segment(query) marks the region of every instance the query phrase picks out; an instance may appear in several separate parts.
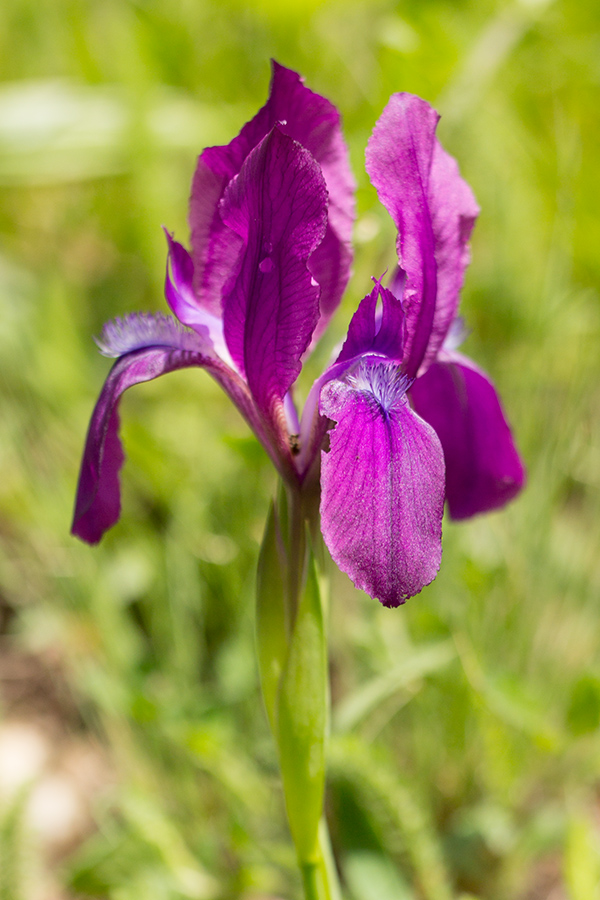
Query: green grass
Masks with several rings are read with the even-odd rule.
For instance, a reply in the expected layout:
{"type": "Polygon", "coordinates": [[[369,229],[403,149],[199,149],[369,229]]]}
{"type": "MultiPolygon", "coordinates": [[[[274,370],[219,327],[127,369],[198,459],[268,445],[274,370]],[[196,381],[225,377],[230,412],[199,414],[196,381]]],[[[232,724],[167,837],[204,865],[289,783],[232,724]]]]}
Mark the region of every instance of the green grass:
{"type": "MultiPolygon", "coordinates": [[[[297,69],[341,108],[360,192],[355,275],[314,369],[322,362],[375,275],[393,263],[393,231],[364,173],[362,154],[371,128],[392,90],[411,90],[436,104],[443,116],[439,133],[474,189],[481,207],[461,309],[472,331],[464,350],[492,373],[528,466],[528,488],[508,510],[465,524],[444,523],[444,559],[438,579],[403,609],[386,611],[334,572],[331,630],[334,721],[327,805],[334,846],[349,900],[447,899],[470,895],[485,900],[545,900],[556,883],[570,900],[600,898],[600,841],[596,790],[600,773],[600,302],[600,253],[597,91],[600,74],[600,29],[593,3],[574,2],[334,2],[261,2],[6,0],[0,8],[0,535],[0,591],[6,615],[2,645],[59,657],[79,716],[64,727],[95,736],[107,749],[115,784],[94,809],[99,830],[55,865],[56,878],[73,896],[106,900],[298,897],[300,889],[285,821],[275,757],[259,693],[253,641],[253,588],[259,544],[274,480],[269,464],[238,416],[203,372],[182,372],[135,390],[121,404],[126,452],[122,520],[97,549],[86,548],[68,535],[79,458],[91,408],[108,368],[90,340],[107,318],[130,311],[163,309],[165,249],[161,223],[187,241],[187,198],[196,156],[204,146],[229,140],[267,97],[270,55],[297,69]]],[[[13,809],[0,801],[0,841],[27,842],[13,809]]],[[[19,851],[11,850],[10,875],[0,875],[0,896],[19,897],[19,851]]]]}

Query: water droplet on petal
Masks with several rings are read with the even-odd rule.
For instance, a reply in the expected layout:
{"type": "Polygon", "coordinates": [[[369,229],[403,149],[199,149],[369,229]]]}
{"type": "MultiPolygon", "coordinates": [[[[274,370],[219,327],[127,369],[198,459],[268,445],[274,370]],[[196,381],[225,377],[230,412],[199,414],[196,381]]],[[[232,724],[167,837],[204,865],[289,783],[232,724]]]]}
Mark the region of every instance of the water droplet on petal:
{"type": "Polygon", "coordinates": [[[263,273],[267,273],[271,272],[274,266],[273,260],[267,255],[259,264],[259,270],[263,273]]]}

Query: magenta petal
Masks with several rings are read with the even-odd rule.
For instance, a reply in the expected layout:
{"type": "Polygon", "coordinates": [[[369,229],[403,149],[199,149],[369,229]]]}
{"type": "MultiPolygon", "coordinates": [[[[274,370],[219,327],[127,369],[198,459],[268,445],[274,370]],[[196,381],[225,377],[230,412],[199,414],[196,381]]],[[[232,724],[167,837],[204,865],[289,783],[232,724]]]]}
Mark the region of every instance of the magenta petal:
{"type": "Polygon", "coordinates": [[[446,465],[446,493],[450,515],[457,520],[501,507],[519,492],[525,482],[525,472],[493,384],[470,360],[458,354],[444,353],[445,361],[436,362],[413,384],[410,393],[415,410],[436,429],[444,450],[446,465]]]}
{"type": "Polygon", "coordinates": [[[407,381],[398,380],[398,367],[379,365],[362,370],[353,384],[335,381],[326,384],[321,395],[321,412],[337,422],[330,434],[330,450],[322,453],[321,525],[325,541],[336,564],[350,576],[355,585],[390,607],[398,606],[434,579],[441,561],[441,526],[444,497],[444,465],[442,449],[434,430],[418,417],[409,406],[404,391],[407,381]]]}
{"type": "Polygon", "coordinates": [[[393,293],[376,282],[372,292],[362,300],[349,325],[347,336],[336,363],[349,360],[359,355],[368,353],[379,354],[397,362],[402,361],[404,340],[405,318],[402,303],[393,293]],[[382,302],[378,310],[378,301],[382,302]]]}
{"type": "Polygon", "coordinates": [[[201,304],[217,315],[220,310],[220,300],[223,286],[235,262],[237,254],[219,214],[218,205],[228,183],[240,170],[246,157],[262,141],[275,125],[309,150],[322,168],[329,195],[329,213],[327,233],[322,245],[311,260],[311,270],[321,287],[321,309],[325,322],[337,306],[349,277],[352,254],[350,245],[354,215],[354,182],[350,170],[347,150],[341,132],[339,113],[329,101],[305,87],[298,74],[274,62],[270,94],[266,104],[229,145],[205,149],[200,157],[194,177],[190,201],[190,222],[193,258],[195,267],[194,284],[201,304]]]}
{"type": "Polygon", "coordinates": [[[198,351],[184,350],[177,347],[158,347],[154,346],[132,352],[116,361],[108,376],[92,415],[85,446],[77,492],[72,533],[89,543],[97,543],[105,531],[115,524],[120,515],[120,492],[118,475],[124,458],[118,434],[118,403],[123,392],[133,385],[151,380],[161,375],[184,367],[199,366],[206,368],[215,379],[227,392],[271,455],[280,472],[284,475],[285,456],[276,449],[273,437],[269,434],[256,410],[246,387],[238,376],[219,360],[198,351]]]}
{"type": "Polygon", "coordinates": [[[412,376],[425,369],[434,359],[443,342],[457,309],[465,269],[469,261],[467,242],[479,211],[471,190],[461,177],[455,160],[444,151],[434,134],[439,116],[432,107],[420,98],[406,94],[396,94],[391,98],[375,128],[367,150],[367,168],[381,200],[390,213],[398,229],[397,249],[400,268],[390,287],[400,295],[402,290],[407,322],[407,336],[405,352],[405,371],[412,376]]]}
{"type": "Polygon", "coordinates": [[[90,544],[97,544],[104,533],[117,522],[120,515],[120,498],[119,473],[124,461],[124,455],[118,434],[119,420],[117,409],[112,409],[102,414],[100,427],[92,417],[79,478],[72,528],[73,534],[90,544]]]}
{"type": "Polygon", "coordinates": [[[457,312],[465,272],[470,260],[468,244],[479,210],[470,187],[461,177],[456,161],[445,151],[436,138],[429,184],[429,203],[432,214],[437,272],[437,296],[432,331],[422,366],[423,370],[435,359],[445,339],[457,312]]]}
{"type": "MultiPolygon", "coordinates": [[[[193,278],[194,266],[190,255],[184,247],[179,243],[165,230],[169,248],[165,286],[165,295],[169,306],[179,321],[194,330],[219,357],[229,364],[231,360],[224,339],[222,318],[214,315],[198,303],[193,286],[193,278]]],[[[230,243],[239,252],[241,241],[237,235],[232,235],[230,243]]]]}
{"type": "Polygon", "coordinates": [[[435,143],[435,130],[439,116],[431,106],[419,98],[408,94],[395,94],[390,99],[375,127],[367,148],[366,157],[367,170],[381,201],[392,217],[398,230],[397,251],[400,266],[406,274],[403,299],[407,327],[404,370],[412,377],[416,375],[426,350],[434,319],[437,288],[434,233],[428,195],[429,179],[435,143]]]}
{"type": "Polygon", "coordinates": [[[326,225],[326,189],[319,167],[310,153],[275,128],[246,159],[239,174],[228,187],[222,203],[223,221],[243,239],[243,248],[235,276],[224,290],[224,329],[227,345],[235,363],[245,375],[251,391],[259,407],[268,419],[280,418],[284,397],[300,373],[302,356],[308,346],[319,315],[319,290],[306,266],[309,258],[322,239],[326,225]]]}

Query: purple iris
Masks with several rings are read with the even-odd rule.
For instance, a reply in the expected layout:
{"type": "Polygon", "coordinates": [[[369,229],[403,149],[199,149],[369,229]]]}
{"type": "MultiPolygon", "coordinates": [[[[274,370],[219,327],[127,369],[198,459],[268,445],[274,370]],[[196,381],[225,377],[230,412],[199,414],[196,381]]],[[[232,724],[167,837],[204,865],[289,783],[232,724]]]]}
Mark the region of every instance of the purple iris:
{"type": "Polygon", "coordinates": [[[478,211],[472,192],[434,134],[439,116],[425,101],[409,94],[393,94],[374,130],[366,154],[368,174],[397,227],[398,267],[388,289],[377,282],[358,307],[339,355],[312,387],[300,419],[292,393],[304,359],[334,313],[349,278],[352,256],[350,241],[354,215],[353,182],[337,110],[329,101],[307,89],[297,74],[275,63],[268,102],[228,146],[208,148],[199,157],[190,200],[191,253],[170,237],[165,297],[174,316],[134,314],[107,324],[98,345],[106,356],[117,357],[92,415],[77,492],[73,534],[95,544],[120,514],[119,472],[124,458],[118,434],[118,402],[125,389],[179,368],[197,366],[207,370],[236,404],[292,491],[310,491],[320,478],[320,529],[333,558],[359,588],[395,607],[433,581],[441,560],[441,524],[445,497],[451,517],[462,518],[502,506],[521,489],[525,474],[492,383],[474,364],[451,349],[461,286],[469,257],[467,245],[478,211]]]}

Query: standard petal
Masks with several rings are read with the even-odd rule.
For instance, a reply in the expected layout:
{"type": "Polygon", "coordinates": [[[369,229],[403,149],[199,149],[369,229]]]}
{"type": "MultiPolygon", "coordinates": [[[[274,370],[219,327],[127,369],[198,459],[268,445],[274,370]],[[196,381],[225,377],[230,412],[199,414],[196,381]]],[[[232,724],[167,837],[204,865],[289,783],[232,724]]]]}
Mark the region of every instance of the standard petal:
{"type": "Polygon", "coordinates": [[[204,367],[227,392],[266,448],[281,473],[285,476],[293,468],[287,444],[282,441],[282,448],[276,447],[276,438],[267,429],[253,403],[246,385],[221,360],[198,351],[182,349],[178,347],[153,346],[135,350],[117,360],[109,374],[92,415],[85,446],[77,491],[72,533],[90,544],[97,543],[107,529],[117,522],[120,512],[119,473],[124,457],[118,434],[119,421],[118,406],[122,393],[133,385],[151,380],[159,376],[184,367],[197,366],[204,367]]]}
{"type": "Polygon", "coordinates": [[[350,576],[356,586],[390,607],[398,606],[434,579],[441,561],[441,526],[444,496],[444,465],[442,449],[434,430],[415,414],[408,404],[405,393],[406,382],[396,366],[381,364],[362,368],[353,383],[333,381],[323,387],[320,410],[337,424],[329,433],[330,448],[322,453],[321,525],[325,541],[335,562],[350,576]]]}
{"type": "Polygon", "coordinates": [[[392,217],[398,230],[397,250],[400,267],[406,274],[403,297],[407,328],[405,351],[405,370],[410,377],[416,376],[427,347],[434,320],[437,286],[434,231],[428,196],[428,186],[435,141],[435,130],[439,116],[426,102],[412,95],[401,93],[392,96],[375,127],[367,148],[365,165],[381,201],[392,217]]]}
{"type": "Polygon", "coordinates": [[[501,507],[519,492],[525,482],[525,471],[515,446],[496,391],[489,378],[469,360],[459,354],[444,352],[443,361],[434,362],[425,374],[416,380],[410,391],[411,400],[417,413],[434,427],[441,441],[446,461],[446,494],[450,515],[457,520],[501,507]]]}
{"type": "MultiPolygon", "coordinates": [[[[193,286],[194,265],[190,255],[184,247],[179,243],[165,230],[169,248],[165,286],[165,295],[169,306],[179,321],[193,329],[200,335],[207,338],[219,357],[230,365],[233,365],[224,339],[222,317],[214,315],[198,303],[193,286]]],[[[241,246],[241,240],[232,234],[231,245],[236,247],[238,252],[241,246]]]]}
{"type": "Polygon", "coordinates": [[[432,363],[445,340],[450,327],[456,316],[465,272],[470,260],[469,241],[479,210],[471,188],[461,177],[457,163],[442,147],[436,138],[429,184],[429,203],[432,214],[437,272],[437,294],[432,331],[421,367],[423,371],[432,363]]]}
{"type": "Polygon", "coordinates": [[[455,160],[444,150],[435,136],[438,114],[424,101],[411,95],[397,94],[392,97],[374,130],[367,152],[367,168],[382,201],[390,213],[398,229],[397,249],[400,266],[390,286],[392,291],[403,298],[407,321],[405,369],[410,376],[424,371],[436,357],[456,313],[465,270],[469,260],[468,241],[479,210],[470,187],[461,177],[455,160]]]}
{"type": "Polygon", "coordinates": [[[323,237],[326,225],[327,193],[320,169],[310,153],[275,127],[246,160],[239,174],[228,186],[222,204],[223,221],[242,238],[243,247],[234,276],[224,290],[224,334],[233,360],[245,376],[253,396],[267,420],[278,422],[283,414],[283,399],[300,372],[302,356],[309,344],[319,315],[319,289],[306,266],[310,256],[323,237]]]}
{"type": "Polygon", "coordinates": [[[352,255],[351,246],[352,226],[354,218],[354,181],[350,170],[347,150],[342,136],[339,113],[329,101],[305,87],[298,74],[274,62],[270,94],[266,104],[229,145],[205,149],[200,157],[194,177],[190,201],[190,228],[195,269],[194,284],[201,304],[215,313],[219,314],[222,288],[235,262],[237,254],[218,211],[218,204],[230,180],[238,174],[247,156],[262,141],[275,125],[310,151],[322,168],[329,195],[329,212],[327,232],[323,243],[311,260],[311,271],[321,287],[321,308],[324,323],[338,304],[349,277],[352,255]]]}
{"type": "Polygon", "coordinates": [[[347,361],[361,354],[379,354],[397,362],[402,362],[405,327],[405,317],[402,302],[389,290],[376,281],[372,292],[362,300],[349,325],[347,337],[335,364],[347,361]]]}

